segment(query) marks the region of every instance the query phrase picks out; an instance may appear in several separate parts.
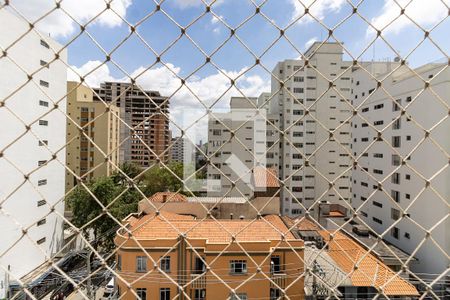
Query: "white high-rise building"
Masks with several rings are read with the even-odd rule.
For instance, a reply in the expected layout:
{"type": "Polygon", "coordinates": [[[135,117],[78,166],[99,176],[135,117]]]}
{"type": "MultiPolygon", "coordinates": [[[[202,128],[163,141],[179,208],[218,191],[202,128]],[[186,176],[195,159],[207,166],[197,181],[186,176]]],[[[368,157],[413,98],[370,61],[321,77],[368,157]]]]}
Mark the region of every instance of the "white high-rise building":
{"type": "Polygon", "coordinates": [[[279,171],[280,179],[284,180],[284,187],[281,191],[281,213],[288,215],[297,215],[305,213],[304,207],[310,210],[310,214],[316,214],[317,206],[315,202],[325,202],[342,203],[350,200],[350,127],[349,119],[352,114],[351,106],[347,103],[351,93],[351,62],[343,60],[343,48],[337,43],[322,43],[316,42],[305,53],[308,63],[303,60],[286,60],[277,64],[272,73],[272,82],[269,114],[279,115],[279,129],[285,134],[280,136],[281,146],[280,150],[279,171]],[[330,182],[335,183],[330,189],[330,182]],[[330,139],[330,130],[333,135],[330,139]]]}
{"type": "Polygon", "coordinates": [[[5,296],[6,281],[12,281],[25,275],[43,263],[59,250],[63,239],[63,220],[54,213],[64,214],[64,205],[63,200],[65,187],[65,169],[66,117],[64,113],[66,109],[67,69],[63,62],[68,58],[65,50],[59,51],[62,47],[44,34],[40,35],[34,31],[30,31],[29,25],[19,17],[1,8],[0,13],[0,47],[7,52],[7,57],[0,58],[0,174],[1,181],[0,190],[0,225],[1,231],[0,254],[0,299],[5,296]],[[33,74],[33,81],[28,80],[27,74],[33,74]],[[55,61],[55,51],[59,53],[59,59],[55,61]],[[11,276],[6,275],[5,268],[10,270],[11,276]],[[59,109],[52,110],[56,101],[59,109]]]}
{"type": "Polygon", "coordinates": [[[359,107],[358,116],[352,119],[352,150],[358,159],[358,165],[352,173],[352,206],[360,212],[360,216],[378,235],[385,232],[385,239],[418,259],[418,263],[412,264],[411,269],[426,278],[426,274],[440,274],[448,268],[450,251],[450,221],[449,217],[450,181],[449,157],[450,149],[450,121],[448,117],[450,101],[450,70],[446,68],[447,64],[428,64],[410,71],[406,65],[388,75],[398,64],[375,63],[364,66],[365,70],[361,69],[354,71],[353,91],[353,104],[359,107]],[[372,76],[382,81],[382,89],[377,89],[377,82],[372,76]]]}

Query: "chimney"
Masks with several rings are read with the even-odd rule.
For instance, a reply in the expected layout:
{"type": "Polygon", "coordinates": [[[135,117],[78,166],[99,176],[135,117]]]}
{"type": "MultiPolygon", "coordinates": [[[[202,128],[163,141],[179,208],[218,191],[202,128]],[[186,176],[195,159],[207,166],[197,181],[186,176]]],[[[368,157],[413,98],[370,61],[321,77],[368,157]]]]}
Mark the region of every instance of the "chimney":
{"type": "Polygon", "coordinates": [[[230,219],[233,220],[233,213],[230,213],[230,219]]]}
{"type": "Polygon", "coordinates": [[[167,200],[167,194],[163,194],[162,198],[162,202],[165,203],[167,200]]]}

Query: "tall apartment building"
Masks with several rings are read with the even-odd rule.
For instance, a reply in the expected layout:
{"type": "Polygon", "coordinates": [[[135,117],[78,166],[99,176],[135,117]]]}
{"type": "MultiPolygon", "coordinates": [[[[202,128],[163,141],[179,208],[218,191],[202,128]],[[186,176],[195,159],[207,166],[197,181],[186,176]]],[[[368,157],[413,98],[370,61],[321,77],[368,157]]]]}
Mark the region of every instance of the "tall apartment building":
{"type": "Polygon", "coordinates": [[[63,240],[63,221],[54,213],[49,213],[51,208],[62,215],[64,211],[64,193],[66,117],[64,113],[66,108],[66,87],[67,69],[65,65],[67,54],[60,45],[44,34],[38,34],[35,30],[30,31],[29,24],[5,9],[0,9],[0,48],[7,49],[7,57],[0,58],[0,175],[2,181],[0,188],[0,226],[2,235],[0,245],[0,298],[4,298],[9,282],[20,278],[43,263],[59,250],[63,240]],[[32,82],[28,79],[27,74],[33,74],[32,82]],[[56,51],[60,58],[54,62],[56,51]],[[11,273],[9,277],[5,271],[9,269],[11,273]],[[55,101],[59,109],[54,109],[55,101]]]}
{"type": "Polygon", "coordinates": [[[171,161],[176,162],[183,163],[184,161],[185,155],[194,155],[195,157],[195,153],[196,149],[194,145],[189,139],[190,138],[173,137],[171,140],[170,149],[171,161]],[[191,152],[194,151],[194,154],[189,152],[191,152]]]}
{"type": "Polygon", "coordinates": [[[170,153],[168,149],[171,137],[169,130],[169,122],[168,118],[169,110],[169,102],[167,97],[161,96],[159,92],[155,91],[146,91],[131,83],[117,82],[106,82],[101,84],[100,88],[94,89],[94,100],[114,103],[120,110],[120,153],[119,160],[122,162],[130,162],[145,168],[150,166],[159,159],[162,161],[169,161],[170,153]]]}
{"type": "Polygon", "coordinates": [[[252,173],[256,166],[273,166],[278,155],[271,151],[278,147],[269,147],[270,151],[267,151],[266,143],[273,143],[274,135],[268,136],[268,132],[275,132],[275,126],[278,126],[277,119],[270,115],[266,115],[264,110],[257,109],[257,98],[232,97],[230,103],[230,111],[223,113],[214,113],[209,117],[208,126],[208,155],[210,158],[210,164],[208,164],[208,196],[222,196],[245,197],[249,198],[253,197],[254,188],[251,181],[252,173]]]}
{"type": "Polygon", "coordinates": [[[340,203],[350,200],[350,147],[350,124],[347,120],[352,114],[350,106],[347,102],[351,94],[351,62],[343,60],[343,47],[336,43],[322,43],[316,42],[305,53],[308,63],[303,60],[286,60],[277,64],[272,73],[271,95],[269,113],[279,116],[279,128],[284,134],[280,135],[279,173],[280,179],[284,180],[284,187],[281,191],[281,209],[283,214],[292,215],[298,215],[305,212],[302,206],[310,209],[311,214],[316,214],[317,208],[314,201],[340,203]],[[330,182],[335,183],[330,190],[330,182]]]}
{"type": "Polygon", "coordinates": [[[361,156],[352,174],[353,207],[360,209],[361,218],[374,230],[380,234],[387,231],[383,238],[419,259],[417,264],[412,264],[412,269],[425,278],[427,274],[440,274],[448,268],[449,261],[450,237],[449,203],[450,193],[450,172],[448,168],[442,169],[449,164],[450,142],[450,123],[448,117],[450,86],[450,70],[440,71],[448,64],[428,64],[413,70],[421,77],[417,76],[405,66],[400,68],[383,80],[382,86],[387,92],[377,89],[377,83],[368,73],[380,80],[386,77],[386,72],[390,72],[392,66],[380,64],[365,65],[366,71],[360,69],[354,72],[353,93],[354,106],[359,106],[359,116],[352,119],[352,150],[355,156],[361,156]],[[378,136],[377,130],[381,132],[382,141],[376,140],[378,136]],[[425,89],[425,81],[430,81],[430,87],[425,89]],[[427,231],[434,241],[427,237],[427,231]]]}
{"type": "Polygon", "coordinates": [[[111,175],[112,173],[119,164],[119,143],[120,123],[119,119],[120,111],[114,104],[107,104],[93,100],[93,93],[91,89],[77,82],[67,82],[67,114],[69,118],[67,120],[67,136],[66,159],[67,166],[76,176],[66,169],[66,192],[70,191],[77,183],[77,177],[81,177],[85,180],[111,175]],[[86,128],[83,135],[80,131],[80,127],[86,128]]]}

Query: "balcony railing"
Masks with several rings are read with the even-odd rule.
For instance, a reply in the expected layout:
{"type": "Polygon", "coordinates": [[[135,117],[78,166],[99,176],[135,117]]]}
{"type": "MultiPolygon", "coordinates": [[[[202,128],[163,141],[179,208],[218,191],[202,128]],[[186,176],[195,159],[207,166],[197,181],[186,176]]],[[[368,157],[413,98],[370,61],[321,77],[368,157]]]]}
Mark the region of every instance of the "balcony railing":
{"type": "Polygon", "coordinates": [[[202,289],[206,288],[206,277],[204,273],[202,274],[191,274],[191,283],[192,289],[202,289]]]}
{"type": "Polygon", "coordinates": [[[270,286],[276,288],[280,287],[281,288],[286,288],[287,274],[283,273],[272,273],[271,276],[270,275],[272,282],[271,280],[270,286]]]}

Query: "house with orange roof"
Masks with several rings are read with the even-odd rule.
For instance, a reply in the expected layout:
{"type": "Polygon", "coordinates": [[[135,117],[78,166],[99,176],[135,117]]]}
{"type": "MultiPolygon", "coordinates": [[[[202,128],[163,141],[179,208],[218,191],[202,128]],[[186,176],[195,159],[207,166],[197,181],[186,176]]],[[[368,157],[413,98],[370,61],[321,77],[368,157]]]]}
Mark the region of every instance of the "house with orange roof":
{"type": "Polygon", "coordinates": [[[306,273],[305,284],[305,296],[310,297],[336,297],[360,299],[371,299],[377,295],[381,298],[400,298],[407,299],[419,296],[416,287],[406,280],[404,274],[400,274],[387,266],[377,255],[373,250],[367,248],[351,236],[339,230],[325,230],[318,222],[306,217],[294,219],[283,216],[283,220],[293,235],[299,238],[314,237],[314,239],[305,239],[305,269],[310,269],[313,273],[306,273]]]}
{"type": "Polygon", "coordinates": [[[147,299],[280,299],[284,296],[288,299],[304,299],[303,273],[304,243],[292,235],[280,217],[272,215],[253,220],[232,220],[198,219],[192,216],[180,215],[162,211],[158,213],[129,217],[130,221],[124,220],[124,227],[118,230],[115,238],[117,269],[116,283],[119,297],[124,300],[147,299]]]}

